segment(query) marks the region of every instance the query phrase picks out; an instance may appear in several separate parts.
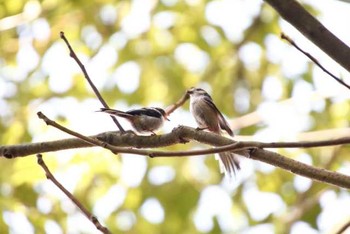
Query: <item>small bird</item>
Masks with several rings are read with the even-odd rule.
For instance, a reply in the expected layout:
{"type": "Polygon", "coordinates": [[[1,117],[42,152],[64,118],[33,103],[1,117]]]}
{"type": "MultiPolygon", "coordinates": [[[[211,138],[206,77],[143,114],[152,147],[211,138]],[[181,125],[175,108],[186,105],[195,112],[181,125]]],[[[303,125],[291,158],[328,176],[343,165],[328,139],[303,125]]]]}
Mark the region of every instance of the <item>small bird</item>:
{"type": "MultiPolygon", "coordinates": [[[[196,121],[199,129],[206,129],[210,131],[221,135],[221,130],[225,130],[230,136],[234,136],[234,134],[230,127],[228,123],[222,114],[217,108],[209,94],[204,90],[200,88],[192,88],[187,91],[190,96],[190,110],[196,121]]],[[[219,159],[224,167],[223,169],[220,163],[220,168],[230,175],[235,174],[236,171],[240,169],[239,161],[234,153],[230,152],[219,153],[219,159]]]]}
{"type": "Polygon", "coordinates": [[[115,115],[124,118],[130,122],[132,126],[137,132],[142,133],[146,133],[150,132],[154,135],[156,135],[154,132],[162,126],[165,120],[169,120],[166,113],[162,108],[154,107],[146,107],[148,108],[143,108],[126,111],[126,112],[118,110],[106,108],[101,108],[100,111],[111,115],[115,115]]]}

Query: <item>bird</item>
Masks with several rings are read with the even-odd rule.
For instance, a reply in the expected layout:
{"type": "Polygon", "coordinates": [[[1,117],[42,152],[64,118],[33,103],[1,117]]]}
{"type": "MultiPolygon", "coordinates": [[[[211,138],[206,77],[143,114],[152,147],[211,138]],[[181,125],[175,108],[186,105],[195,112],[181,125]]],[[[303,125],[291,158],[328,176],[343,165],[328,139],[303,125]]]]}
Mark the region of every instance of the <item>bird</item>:
{"type": "MultiPolygon", "coordinates": [[[[226,131],[233,138],[234,134],[227,121],[219,110],[214,103],[211,97],[204,89],[192,87],[187,92],[190,97],[190,111],[198,125],[198,129],[204,130],[205,129],[211,132],[221,135],[222,130],[226,131]]],[[[231,152],[223,152],[218,154],[219,158],[221,171],[222,171],[229,175],[236,174],[236,171],[240,170],[240,166],[239,161],[235,153],[231,152]]]]}
{"type": "Polygon", "coordinates": [[[140,133],[152,133],[152,135],[156,135],[154,131],[160,128],[163,124],[165,120],[170,120],[167,118],[167,114],[162,108],[156,107],[145,107],[143,108],[130,110],[126,112],[114,109],[106,108],[101,108],[99,112],[102,112],[121,117],[129,121],[135,130],[140,133]]]}

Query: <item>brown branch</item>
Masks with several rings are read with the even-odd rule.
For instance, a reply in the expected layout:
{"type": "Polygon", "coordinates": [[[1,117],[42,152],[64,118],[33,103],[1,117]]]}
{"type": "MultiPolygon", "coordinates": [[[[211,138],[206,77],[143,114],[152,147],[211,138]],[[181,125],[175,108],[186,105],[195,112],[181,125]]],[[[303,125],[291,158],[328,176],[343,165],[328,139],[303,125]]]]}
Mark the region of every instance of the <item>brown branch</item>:
{"type": "Polygon", "coordinates": [[[350,226],[350,221],[349,221],[343,225],[335,234],[341,234],[345,233],[345,232],[350,226]]]}
{"type": "Polygon", "coordinates": [[[93,223],[95,227],[103,233],[107,234],[111,233],[107,228],[100,224],[100,223],[97,218],[93,215],[82,205],[78,199],[74,197],[74,195],[69,192],[53,175],[45,163],[43,159],[41,154],[37,154],[37,163],[42,167],[45,172],[47,179],[51,180],[74,204],[78,207],[89,220],[93,223]]]}
{"type": "MultiPolygon", "coordinates": [[[[105,108],[109,108],[108,104],[107,104],[98,90],[95,85],[94,85],[87,72],[84,65],[82,63],[74,51],[66,37],[65,38],[64,32],[60,32],[60,37],[63,39],[67,46],[70,52],[70,57],[72,57],[76,62],[82,71],[86,80],[87,80],[89,84],[93,90],[95,94],[101,103],[105,108]]],[[[123,132],[125,131],[118,121],[114,116],[110,116],[114,122],[117,126],[119,130],[123,132]]]]}
{"type": "MultiPolygon", "coordinates": [[[[206,154],[233,150],[237,153],[249,158],[257,160],[282,168],[291,172],[311,179],[345,188],[350,188],[350,176],[324,169],[314,167],[285,157],[279,154],[261,149],[261,147],[272,147],[276,149],[277,143],[236,142],[230,139],[223,137],[220,138],[219,135],[208,132],[200,131],[196,130],[187,132],[188,135],[184,134],[177,139],[193,139],[205,143],[218,146],[224,146],[211,149],[198,151],[180,152],[170,152],[134,149],[127,149],[124,147],[117,147],[101,141],[97,139],[87,137],[66,128],[49,119],[41,113],[37,115],[46,122],[46,124],[53,126],[67,133],[80,138],[88,143],[97,145],[108,149],[115,153],[121,152],[142,155],[147,155],[151,157],[170,156],[185,156],[206,154]]],[[[289,144],[292,148],[296,146],[295,141],[290,143],[284,143],[280,145],[281,147],[289,144]]],[[[316,144],[318,146],[328,146],[330,143],[322,141],[316,144]]],[[[311,142],[305,142],[301,145],[304,147],[311,147],[311,142]]],[[[338,139],[337,144],[344,143],[345,139],[338,139]]],[[[350,138],[346,138],[346,143],[350,141],[350,138]]],[[[187,127],[181,127],[184,129],[187,127]]]]}
{"type": "Polygon", "coordinates": [[[338,145],[349,144],[350,142],[350,137],[344,137],[339,139],[329,140],[317,141],[313,142],[309,141],[291,142],[273,142],[269,143],[257,142],[243,142],[245,143],[252,146],[252,147],[261,148],[306,148],[317,147],[334,146],[338,145]]]}
{"type": "MultiPolygon", "coordinates": [[[[216,145],[228,145],[225,147],[217,148],[201,150],[185,151],[176,152],[168,151],[159,151],[139,149],[122,147],[112,145],[108,143],[95,138],[88,137],[73,131],[53,121],[48,118],[42,113],[38,111],[38,117],[44,120],[47,125],[50,125],[60,130],[78,138],[92,145],[99,146],[108,149],[113,153],[117,154],[118,153],[126,153],[140,155],[146,155],[150,157],[176,157],[197,156],[227,151],[229,147],[230,151],[242,151],[240,150],[251,148],[251,146],[246,147],[242,147],[240,142],[236,142],[232,145],[232,140],[226,138],[222,138],[229,140],[226,144],[216,140],[216,145]]],[[[177,143],[181,143],[188,136],[179,136],[177,142],[177,143]]],[[[219,135],[214,134],[210,137],[215,137],[219,135]]],[[[193,136],[192,139],[196,139],[193,136]]]]}
{"type": "Polygon", "coordinates": [[[179,101],[178,101],[174,104],[166,108],[166,112],[168,116],[169,115],[173,112],[179,107],[183,105],[189,98],[189,95],[187,91],[180,99],[179,101]]]}
{"type": "MultiPolygon", "coordinates": [[[[182,151],[161,151],[137,149],[132,148],[120,147],[115,146],[101,140],[85,136],[64,127],[46,117],[43,113],[39,112],[38,114],[39,118],[44,120],[46,124],[57,128],[90,144],[106,148],[115,153],[126,153],[142,155],[146,155],[152,157],[169,157],[196,156],[223,152],[228,151],[238,151],[256,148],[300,148],[321,147],[339,145],[350,143],[350,137],[346,137],[333,140],[327,140],[315,142],[283,142],[277,143],[273,142],[269,143],[257,142],[237,142],[224,137],[219,138],[217,134],[202,131],[194,130],[194,133],[200,133],[194,135],[192,130],[187,132],[182,131],[182,134],[174,134],[176,140],[172,143],[168,142],[168,145],[177,143],[181,143],[183,139],[192,139],[203,143],[207,143],[212,145],[221,146],[215,148],[202,150],[182,151]],[[209,137],[205,138],[200,135],[208,135],[209,137]],[[216,138],[214,142],[214,138],[216,138]]],[[[150,136],[153,137],[160,138],[160,136],[150,136]]],[[[165,147],[165,144],[161,145],[165,147]]]]}
{"type": "MultiPolygon", "coordinates": [[[[39,112],[37,113],[39,118],[44,120],[47,125],[50,125],[60,130],[78,138],[92,145],[99,146],[108,149],[115,154],[120,153],[126,153],[142,155],[147,155],[151,157],[153,157],[153,152],[155,151],[130,148],[129,148],[114,146],[106,142],[100,141],[99,139],[93,138],[88,137],[73,131],[60,125],[54,121],[53,121],[46,117],[43,113],[39,112]]],[[[171,154],[173,152],[163,152],[165,153],[169,153],[171,154]]],[[[164,151],[159,151],[162,152],[164,151]]]]}
{"type": "Polygon", "coordinates": [[[309,53],[305,51],[301,48],[290,38],[285,34],[283,33],[281,33],[281,38],[287,41],[298,50],[306,56],[312,61],[322,70],[327,74],[337,81],[338,82],[347,88],[350,89],[350,86],[347,84],[342,80],[330,72],[323,66],[318,62],[318,60],[309,53]]]}
{"type": "MultiPolygon", "coordinates": [[[[139,148],[149,148],[164,147],[180,143],[184,143],[181,138],[185,138],[188,140],[195,140],[202,143],[213,145],[220,145],[219,142],[223,142],[227,145],[211,149],[180,152],[153,151],[139,151],[140,153],[151,154],[155,157],[170,156],[189,156],[215,153],[234,149],[239,147],[239,149],[244,148],[303,148],[320,147],[341,145],[350,143],[350,137],[344,137],[331,140],[314,141],[284,142],[274,142],[268,143],[248,141],[242,142],[235,142],[222,136],[219,136],[213,133],[202,131],[198,131],[189,127],[181,126],[176,128],[170,133],[162,135],[152,136],[139,136],[132,133],[110,132],[106,132],[87,137],[90,139],[96,139],[114,146],[122,147],[127,153],[131,153],[128,147],[139,148]]],[[[39,153],[44,153],[70,149],[89,147],[96,146],[96,144],[88,142],[79,138],[69,138],[60,140],[44,142],[23,144],[17,145],[0,146],[0,157],[2,156],[8,158],[23,157],[39,153]]],[[[63,129],[64,132],[70,133],[63,129]]],[[[49,119],[49,125],[51,123],[49,119]]],[[[53,123],[55,126],[57,123],[53,123]]]]}
{"type": "Polygon", "coordinates": [[[288,22],[294,26],[298,30],[306,37],[327,54],[342,66],[348,71],[350,72],[350,65],[349,61],[350,55],[350,50],[348,46],[333,34],[315,18],[301,6],[301,4],[294,0],[264,0],[269,4],[288,22]]]}
{"type": "Polygon", "coordinates": [[[289,158],[283,156],[277,153],[260,149],[251,152],[251,159],[255,159],[286,170],[298,175],[314,180],[321,182],[330,184],[349,189],[350,187],[350,176],[342,174],[343,173],[334,172],[321,168],[314,167],[289,158]]]}
{"type": "MultiPolygon", "coordinates": [[[[175,129],[171,133],[160,136],[136,136],[132,134],[116,134],[108,133],[100,134],[94,137],[86,137],[67,129],[48,119],[40,113],[40,118],[45,120],[47,124],[51,125],[77,137],[83,137],[80,139],[69,139],[69,141],[74,142],[76,146],[83,147],[83,145],[88,146],[98,145],[108,149],[117,154],[117,152],[151,156],[152,157],[168,157],[198,155],[208,154],[231,150],[233,149],[237,152],[249,149],[253,149],[250,158],[268,163],[292,172],[296,174],[327,183],[346,188],[350,188],[350,177],[342,174],[310,166],[285,157],[279,154],[264,150],[259,148],[297,147],[315,147],[337,145],[350,143],[350,137],[326,141],[314,142],[295,142],[273,143],[247,142],[236,142],[231,139],[220,136],[216,134],[204,131],[199,131],[193,128],[181,126],[175,129]],[[129,148],[128,147],[144,148],[147,147],[158,147],[181,143],[183,139],[190,140],[195,140],[202,143],[217,146],[224,146],[212,149],[174,152],[148,150],[129,148]]],[[[17,157],[22,155],[15,155],[17,146],[4,146],[0,148],[0,155],[12,157],[17,157]]],[[[45,153],[45,149],[40,149],[40,146],[44,146],[50,143],[34,143],[35,147],[45,153]]],[[[65,144],[60,144],[65,146],[65,149],[70,148],[65,144]]],[[[29,144],[23,148],[30,148],[29,144]]],[[[53,149],[52,145],[49,149],[53,149]]],[[[248,157],[244,153],[243,156],[248,157]]]]}

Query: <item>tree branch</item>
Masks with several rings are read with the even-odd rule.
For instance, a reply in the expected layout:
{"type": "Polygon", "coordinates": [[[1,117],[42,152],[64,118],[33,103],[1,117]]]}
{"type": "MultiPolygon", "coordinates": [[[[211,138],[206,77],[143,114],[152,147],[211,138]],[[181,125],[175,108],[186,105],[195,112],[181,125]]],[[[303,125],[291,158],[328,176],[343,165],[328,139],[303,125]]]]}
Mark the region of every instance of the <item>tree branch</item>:
{"type": "Polygon", "coordinates": [[[335,234],[344,234],[346,230],[350,227],[350,221],[349,221],[343,225],[335,234]]]}
{"type": "MultiPolygon", "coordinates": [[[[195,140],[204,144],[219,145],[219,141],[225,143],[225,146],[217,147],[213,149],[186,151],[184,156],[189,156],[197,154],[210,154],[234,149],[239,147],[242,148],[306,148],[332,146],[350,144],[350,137],[344,137],[331,140],[314,141],[284,142],[272,142],[268,143],[251,141],[239,142],[233,141],[224,137],[211,132],[201,131],[185,126],[181,126],[176,128],[170,133],[162,135],[148,136],[139,136],[128,132],[124,133],[118,132],[105,132],[88,137],[91,139],[97,139],[101,141],[112,145],[126,148],[130,147],[137,148],[149,148],[164,147],[176,144],[183,143],[181,138],[185,138],[188,140],[195,140]]],[[[39,153],[44,153],[70,149],[83,148],[96,146],[79,138],[70,138],[60,140],[44,142],[23,144],[18,145],[0,146],[0,157],[12,158],[23,157],[39,153]]],[[[185,152],[177,152],[155,151],[146,151],[155,157],[168,156],[177,156],[185,152]],[[169,153],[169,155],[164,155],[165,153],[169,153]]]]}
{"type": "Polygon", "coordinates": [[[350,55],[350,48],[333,34],[324,26],[308,12],[295,0],[264,0],[269,4],[288,22],[291,24],[305,36],[348,71],[350,72],[350,65],[349,61],[350,55]]]}
{"type": "Polygon", "coordinates": [[[287,41],[299,51],[309,58],[312,61],[322,70],[331,77],[342,85],[349,89],[350,89],[350,86],[347,84],[342,80],[330,72],[323,66],[318,61],[318,60],[309,53],[300,48],[294,41],[285,34],[283,33],[281,33],[281,38],[287,41]]]}
{"type": "MultiPolygon", "coordinates": [[[[66,128],[49,119],[44,114],[37,114],[48,124],[79,138],[81,139],[67,139],[76,146],[90,146],[97,145],[108,149],[115,153],[127,153],[155,157],[193,156],[198,155],[209,154],[226,151],[234,151],[239,154],[242,153],[242,156],[261,161],[284,169],[305,177],[334,185],[339,187],[350,188],[350,176],[345,175],[327,170],[318,168],[293,160],[274,152],[264,150],[261,148],[298,147],[315,147],[336,145],[350,143],[350,137],[327,141],[311,142],[295,142],[273,143],[249,142],[237,142],[231,139],[209,132],[201,131],[188,127],[182,126],[175,129],[170,133],[160,136],[139,136],[132,134],[120,134],[105,133],[92,137],[87,137],[66,128]],[[183,139],[190,140],[194,140],[206,144],[217,146],[223,146],[212,149],[174,152],[137,149],[138,148],[160,147],[183,142],[183,139]],[[249,155],[241,152],[248,152],[249,149],[249,155]],[[101,135],[104,141],[101,141],[101,135]]],[[[31,145],[24,146],[7,146],[0,147],[0,155],[4,156],[7,152],[7,156],[18,157],[22,155],[13,155],[21,151],[13,148],[17,147],[30,149],[31,145]]],[[[38,150],[45,151],[39,147],[51,144],[47,142],[45,143],[36,143],[32,144],[38,150]]],[[[68,148],[67,144],[61,143],[60,145],[68,148]]],[[[54,147],[50,146],[51,151],[54,147]]],[[[58,144],[58,141],[53,142],[58,144]]]]}
{"type": "MultiPolygon", "coordinates": [[[[63,39],[67,46],[70,52],[70,57],[72,57],[76,62],[82,71],[86,80],[87,80],[89,84],[93,90],[95,94],[101,103],[105,108],[109,108],[108,104],[105,101],[100,93],[96,87],[93,83],[88,74],[85,68],[85,67],[79,59],[74,51],[66,37],[65,38],[64,32],[60,32],[60,37],[63,39]]],[[[118,121],[115,117],[110,115],[110,116],[121,132],[123,132],[125,131],[118,121]]]]}
{"type": "Polygon", "coordinates": [[[183,105],[189,98],[189,95],[187,91],[180,99],[179,101],[178,101],[174,104],[166,108],[166,112],[168,116],[169,115],[173,112],[179,107],[183,105]]]}
{"type": "Polygon", "coordinates": [[[41,154],[37,154],[37,163],[42,167],[45,172],[47,179],[51,180],[73,203],[77,206],[90,221],[94,224],[96,228],[102,232],[103,233],[108,234],[112,233],[107,228],[100,224],[100,223],[97,218],[93,215],[81,204],[79,200],[72,195],[52,174],[47,166],[44,161],[41,154]]]}

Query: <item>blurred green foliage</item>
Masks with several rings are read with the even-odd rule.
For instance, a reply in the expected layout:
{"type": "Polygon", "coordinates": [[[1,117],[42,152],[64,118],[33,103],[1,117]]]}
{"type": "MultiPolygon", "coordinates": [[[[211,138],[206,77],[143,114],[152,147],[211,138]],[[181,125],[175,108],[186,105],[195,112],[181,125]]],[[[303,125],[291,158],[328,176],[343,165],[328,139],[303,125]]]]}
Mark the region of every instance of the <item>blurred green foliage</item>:
{"type": "MultiPolygon", "coordinates": [[[[87,120],[86,112],[65,105],[75,99],[76,107],[87,105],[86,100],[98,102],[74,61],[69,57],[67,49],[59,36],[59,32],[63,31],[99,88],[103,96],[111,106],[149,105],[157,103],[163,106],[170,105],[179,99],[189,87],[198,85],[208,89],[216,103],[225,114],[232,119],[258,110],[263,104],[278,103],[293,96],[297,85],[302,82],[313,89],[313,65],[305,61],[306,68],[298,74],[287,75],[282,66],[283,54],[276,60],[269,58],[269,39],[276,42],[281,29],[279,16],[270,6],[252,1],[243,6],[243,1],[233,1],[245,8],[258,8],[253,14],[241,14],[238,24],[248,25],[232,37],[229,31],[236,27],[237,21],[222,27],[209,20],[208,5],[226,1],[187,0],[142,1],[72,1],[58,0],[24,1],[0,1],[0,144],[17,144],[34,141],[56,139],[57,129],[47,136],[47,127],[35,117],[35,112],[45,104],[52,117],[63,124],[72,124],[72,117],[79,114],[83,125],[94,127],[96,132],[101,131],[97,122],[95,127],[87,120]],[[138,67],[140,74],[136,81],[127,76],[120,78],[114,73],[125,64],[138,67]],[[273,98],[266,97],[275,94],[277,90],[264,88],[269,77],[279,84],[279,94],[273,98]],[[102,61],[97,68],[93,66],[94,59],[102,61]],[[131,13],[136,20],[127,23],[131,13]],[[137,30],[144,22],[146,28],[137,30]],[[59,78],[54,77],[55,71],[59,74],[59,78]],[[181,56],[181,47],[185,54],[181,56]]],[[[100,149],[88,149],[44,154],[44,158],[50,168],[88,209],[96,213],[98,219],[108,226],[113,233],[233,233],[248,232],[253,228],[266,223],[274,233],[289,233],[295,223],[300,220],[316,230],[321,228],[317,221],[322,210],[318,200],[323,193],[335,193],[336,198],[341,192],[348,198],[349,193],[327,185],[311,182],[304,191],[298,191],[295,185],[295,175],[246,160],[242,169],[249,171],[241,179],[230,183],[223,181],[214,157],[198,158],[144,159],[145,171],[134,185],[129,180],[133,172],[123,172],[124,160],[100,149]],[[198,214],[204,192],[217,186],[231,199],[225,206],[230,211],[225,220],[218,213],[209,219],[198,214]],[[284,205],[257,219],[245,198],[248,189],[258,189],[254,199],[259,200],[260,193],[274,193],[284,205]],[[145,207],[145,201],[154,197],[161,205],[164,215],[157,215],[154,221],[145,207]],[[155,169],[165,169],[167,173],[154,174],[170,179],[158,185],[150,178],[155,169]],[[107,195],[113,187],[121,194],[111,192],[120,203],[109,206],[107,195]],[[96,203],[105,198],[106,213],[97,210],[96,203]],[[195,224],[197,215],[201,224],[195,224]]],[[[35,234],[55,231],[66,233],[95,232],[95,228],[83,217],[75,217],[80,213],[45,177],[44,173],[36,163],[36,158],[32,156],[10,160],[0,158],[0,227],[1,233],[18,233],[12,214],[23,214],[27,219],[22,226],[32,225],[35,234]]],[[[300,114],[308,118],[310,123],[302,131],[314,131],[347,127],[350,108],[347,100],[325,97],[319,103],[320,108],[312,108],[300,114]]],[[[317,166],[335,170],[346,167],[346,162],[349,158],[348,149],[325,148],[310,150],[280,150],[282,154],[298,159],[304,155],[317,166]]],[[[262,120],[238,131],[240,135],[254,136],[261,131],[269,129],[270,125],[262,120]]],[[[166,150],[184,150],[200,146],[192,143],[187,145],[172,146],[166,150]]],[[[216,209],[213,197],[213,208],[209,204],[203,212],[216,209]]],[[[271,119],[276,113],[276,109],[271,109],[271,119]]],[[[288,131],[280,128],[271,131],[288,131]]],[[[295,66],[292,60],[288,66],[295,66]]],[[[305,103],[312,101],[305,97],[305,103]]],[[[189,110],[186,103],[183,110],[189,110]]],[[[344,220],[340,217],[338,225],[344,220]]]]}

